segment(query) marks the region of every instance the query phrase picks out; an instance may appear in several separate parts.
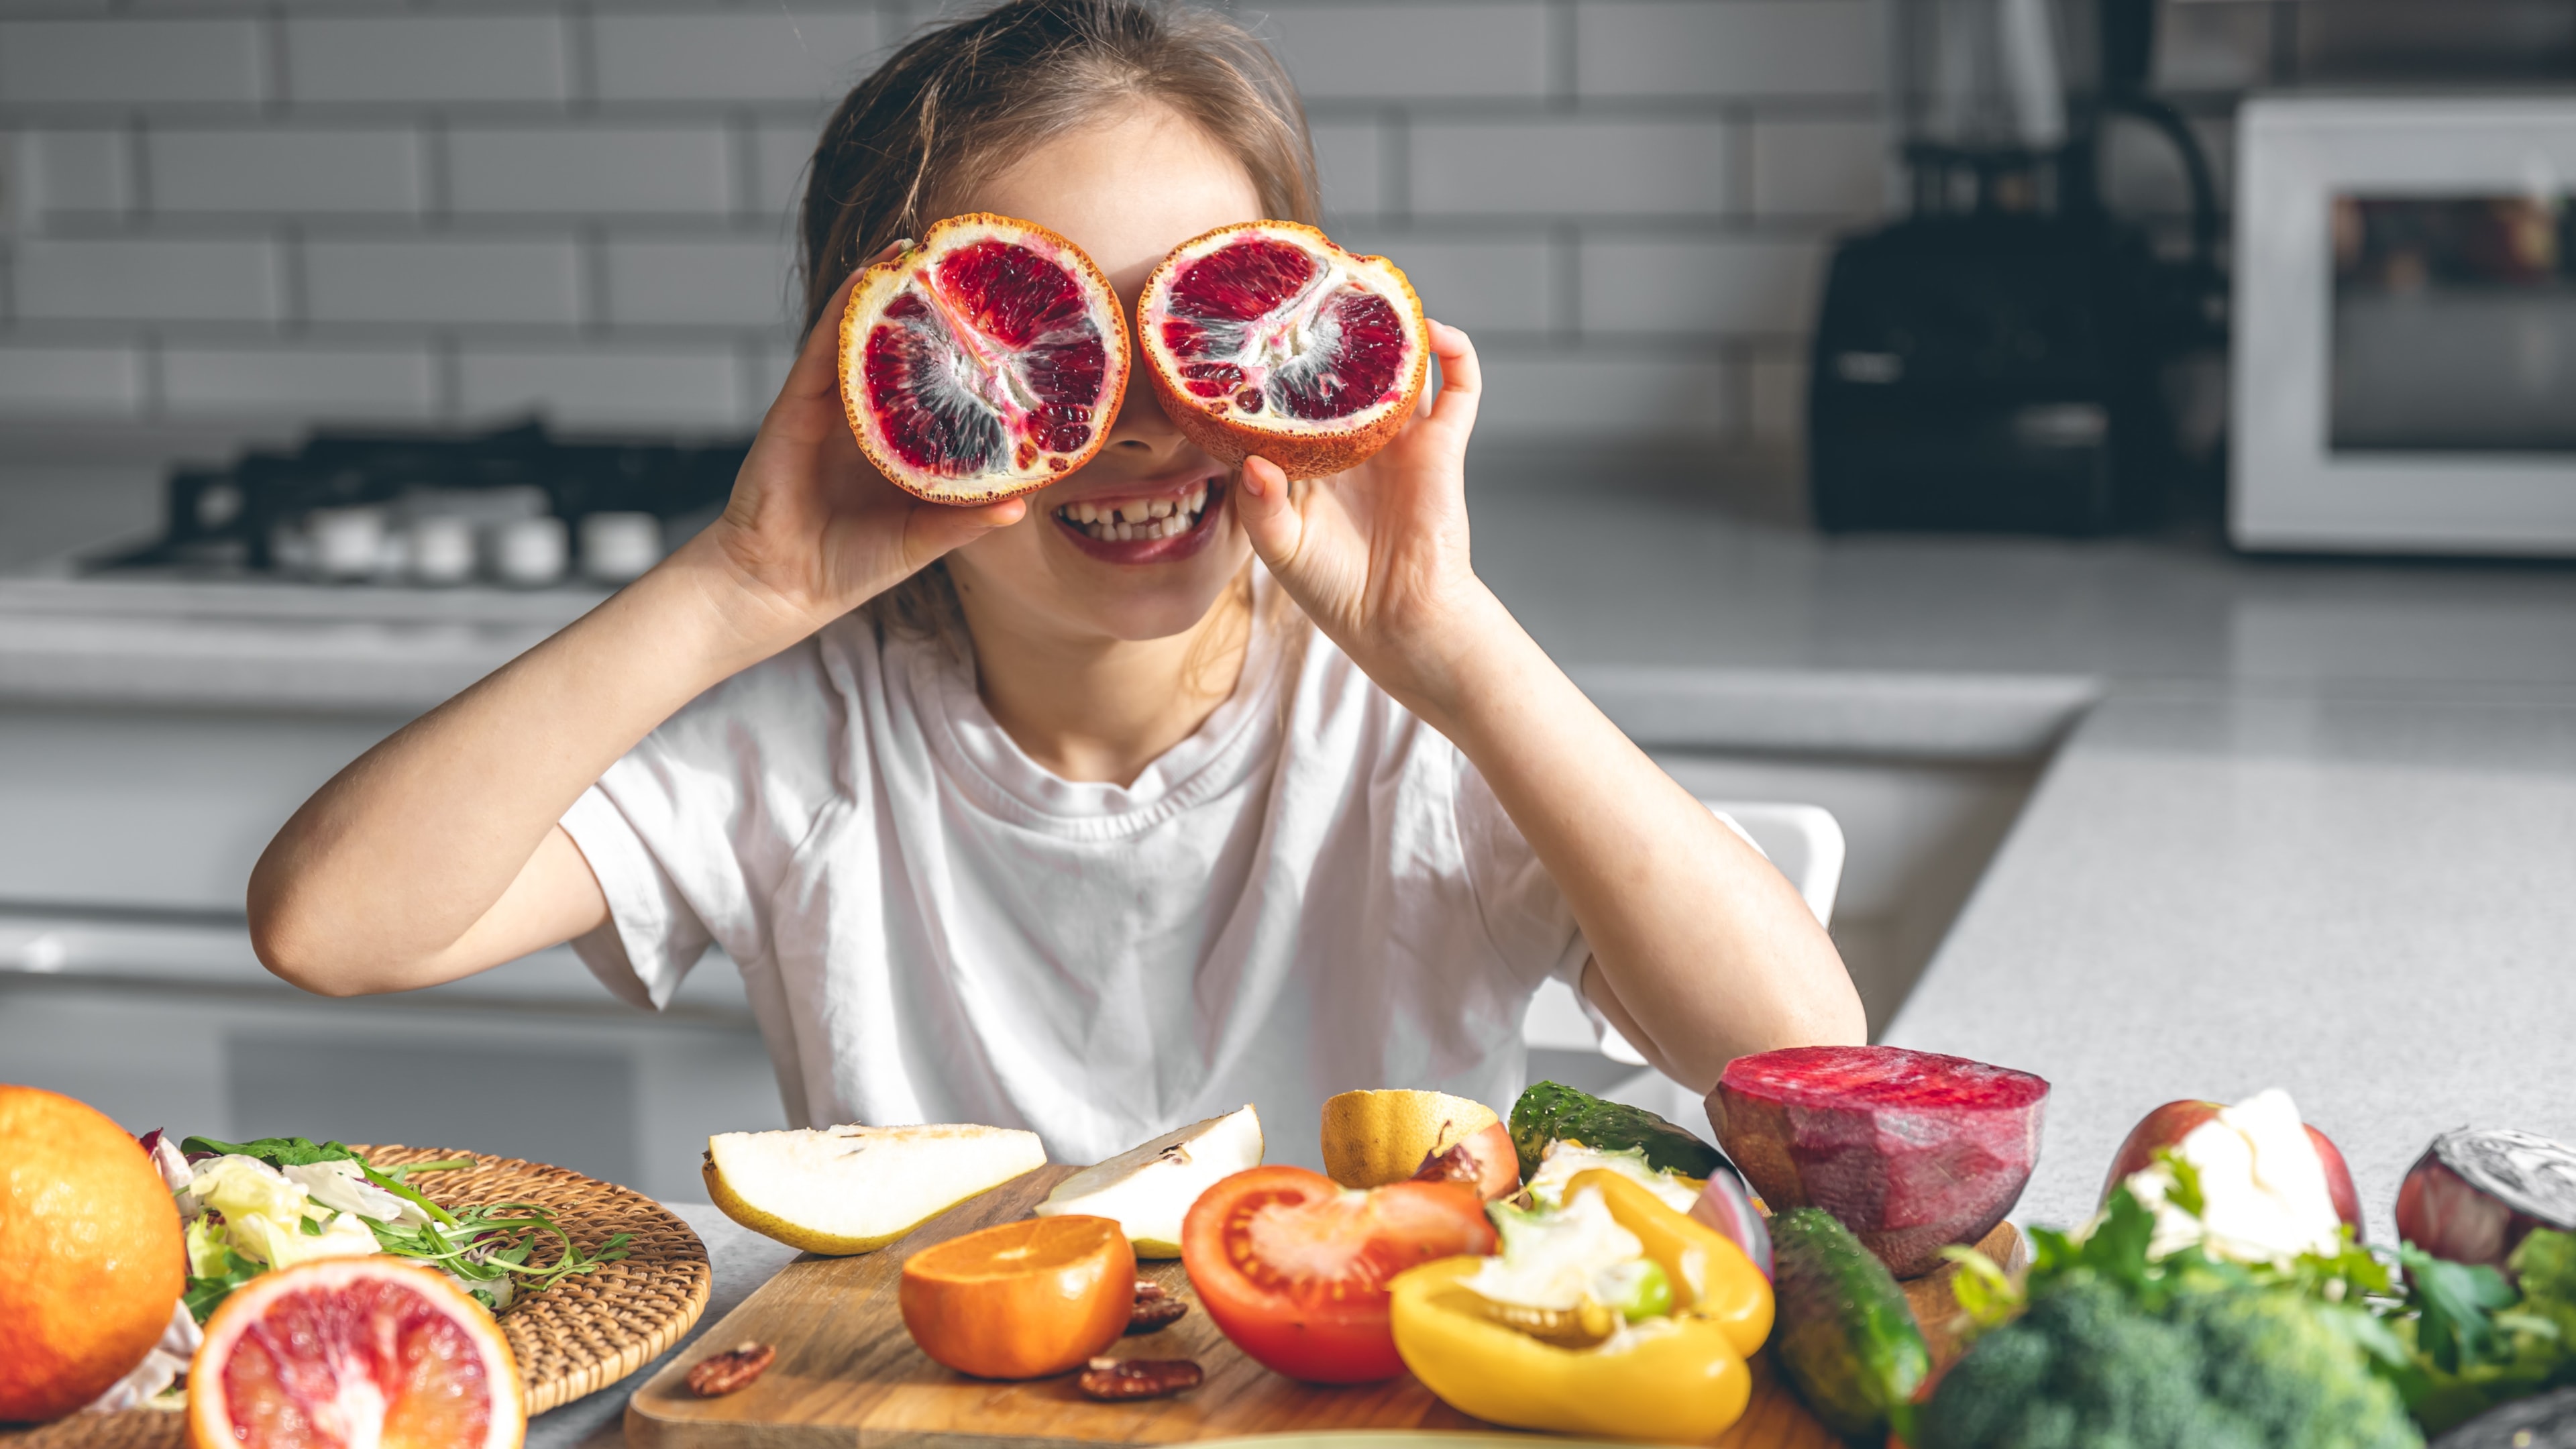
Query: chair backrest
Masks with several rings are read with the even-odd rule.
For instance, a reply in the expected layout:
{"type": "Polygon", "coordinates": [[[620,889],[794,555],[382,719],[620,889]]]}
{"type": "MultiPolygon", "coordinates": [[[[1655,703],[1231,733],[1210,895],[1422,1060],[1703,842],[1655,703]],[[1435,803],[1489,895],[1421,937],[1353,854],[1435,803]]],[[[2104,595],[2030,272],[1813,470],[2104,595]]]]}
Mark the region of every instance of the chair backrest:
{"type": "MultiPolygon", "coordinates": [[[[1728,826],[1767,857],[1799,893],[1821,924],[1829,925],[1847,853],[1844,834],[1832,814],[1820,806],[1798,803],[1703,801],[1728,826]]],[[[1562,1050],[1597,1051],[1614,1061],[1643,1066],[1644,1058],[1567,984],[1551,980],[1540,989],[1524,1019],[1525,1046],[1562,1050]]]]}

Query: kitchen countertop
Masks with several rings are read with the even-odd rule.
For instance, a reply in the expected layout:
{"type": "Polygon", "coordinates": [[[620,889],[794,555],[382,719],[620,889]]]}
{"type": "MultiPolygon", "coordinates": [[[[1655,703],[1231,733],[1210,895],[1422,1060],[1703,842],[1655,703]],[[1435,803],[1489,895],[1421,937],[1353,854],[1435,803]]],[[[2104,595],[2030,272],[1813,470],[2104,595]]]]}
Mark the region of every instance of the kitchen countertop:
{"type": "MultiPolygon", "coordinates": [[[[2386,1233],[2397,1178],[2433,1132],[2468,1121],[2576,1138],[2576,1100],[2563,1092],[2576,987],[2576,566],[2244,558],[2190,539],[1827,538],[1734,515],[1676,490],[1525,483],[1473,495],[1478,567],[1545,646],[1643,743],[1668,748],[1940,759],[2052,759],[2035,794],[1887,1038],[2039,1071],[2056,1083],[2041,1166],[2017,1217],[2064,1224],[2085,1216],[2117,1138],[2157,1101],[2286,1087],[2346,1151],[2375,1231],[2386,1233]]],[[[424,708],[587,607],[573,592],[390,599],[349,591],[102,586],[25,577],[0,581],[0,703],[117,703],[286,709],[424,708]],[[432,621],[391,617],[423,601],[432,621]]]]}

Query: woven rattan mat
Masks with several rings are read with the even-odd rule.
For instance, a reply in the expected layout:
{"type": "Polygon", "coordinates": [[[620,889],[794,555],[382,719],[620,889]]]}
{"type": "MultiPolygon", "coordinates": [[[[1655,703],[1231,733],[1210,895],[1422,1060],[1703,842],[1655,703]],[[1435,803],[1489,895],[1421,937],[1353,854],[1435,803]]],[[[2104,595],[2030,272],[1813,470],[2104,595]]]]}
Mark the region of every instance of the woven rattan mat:
{"type": "MultiPolygon", "coordinates": [[[[377,1166],[471,1157],[474,1167],[424,1174],[413,1185],[445,1208],[500,1202],[528,1202],[546,1208],[585,1250],[622,1231],[632,1235],[627,1259],[562,1281],[513,1305],[499,1318],[522,1374],[529,1414],[541,1413],[615,1383],[650,1362],[688,1333],[707,1305],[713,1277],[705,1247],[685,1223],[644,1195],[551,1166],[466,1152],[388,1146],[359,1148],[377,1166]]],[[[79,1414],[32,1430],[0,1430],[4,1449],[182,1449],[188,1438],[184,1413],[137,1409],[114,1414],[79,1414]]],[[[551,1260],[542,1239],[534,1261],[551,1260]]]]}

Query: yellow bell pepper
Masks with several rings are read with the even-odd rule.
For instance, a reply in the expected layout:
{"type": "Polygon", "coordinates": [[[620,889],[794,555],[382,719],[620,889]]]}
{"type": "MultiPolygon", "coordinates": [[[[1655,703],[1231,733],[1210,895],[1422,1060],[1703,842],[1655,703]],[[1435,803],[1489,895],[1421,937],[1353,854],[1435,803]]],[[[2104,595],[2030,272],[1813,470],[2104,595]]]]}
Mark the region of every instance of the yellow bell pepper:
{"type": "Polygon", "coordinates": [[[1541,1431],[1673,1442],[1706,1441],[1742,1416],[1752,1391],[1746,1357],[1760,1347],[1772,1323],[1770,1285],[1728,1239],[1658,1201],[1651,1191],[1609,1170],[1589,1170],[1569,1181],[1566,1194],[1599,1187],[1614,1219],[1634,1234],[1671,1280],[1676,1311],[1668,1318],[1647,1320],[1597,1347],[1564,1348],[1494,1321],[1463,1285],[1485,1260],[1471,1256],[1439,1260],[1406,1271],[1391,1282],[1391,1324],[1398,1352],[1414,1375],[1451,1407],[1498,1424],[1541,1431]]]}
{"type": "Polygon", "coordinates": [[[1702,1222],[1673,1210],[1642,1185],[1612,1170],[1594,1169],[1575,1175],[1565,1187],[1568,1197],[1587,1188],[1600,1190],[1614,1220],[1639,1238],[1646,1254],[1662,1267],[1673,1285],[1675,1311],[1719,1322],[1740,1355],[1748,1358],[1762,1347],[1773,1324],[1774,1301],[1767,1278],[1731,1240],[1702,1222]]]}

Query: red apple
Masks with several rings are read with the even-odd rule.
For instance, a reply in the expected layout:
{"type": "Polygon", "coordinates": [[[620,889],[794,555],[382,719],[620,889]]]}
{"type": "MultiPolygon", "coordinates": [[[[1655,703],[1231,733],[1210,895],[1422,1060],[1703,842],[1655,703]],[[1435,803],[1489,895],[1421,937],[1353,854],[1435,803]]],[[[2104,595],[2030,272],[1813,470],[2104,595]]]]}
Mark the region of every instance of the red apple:
{"type": "MultiPolygon", "coordinates": [[[[2155,1108],[2132,1129],[2116,1154],[2100,1196],[2106,1202],[2116,1187],[2130,1175],[2153,1164],[2157,1152],[2177,1146],[2192,1130],[2212,1119],[2225,1104],[2199,1100],[2176,1100],[2155,1108]]],[[[2330,1199],[2338,1216],[2351,1227],[2356,1242],[2363,1240],[2364,1226],[2357,1192],[2342,1154],[2329,1138],[2312,1124],[2303,1124],[2323,1167],[2330,1199]]]]}

